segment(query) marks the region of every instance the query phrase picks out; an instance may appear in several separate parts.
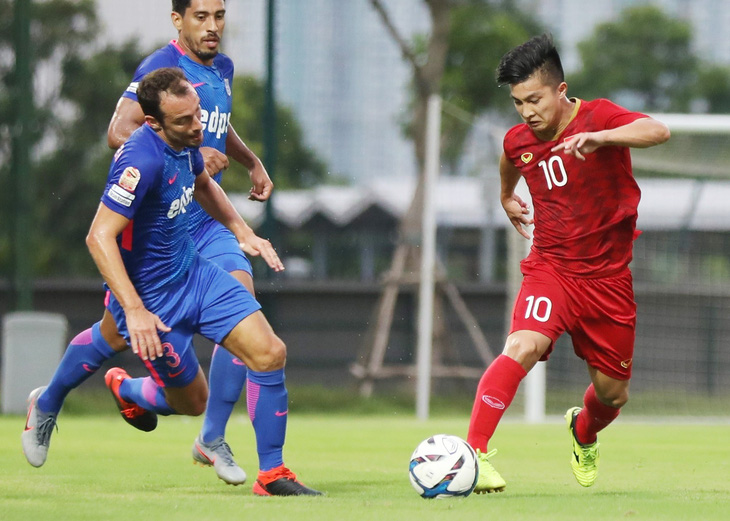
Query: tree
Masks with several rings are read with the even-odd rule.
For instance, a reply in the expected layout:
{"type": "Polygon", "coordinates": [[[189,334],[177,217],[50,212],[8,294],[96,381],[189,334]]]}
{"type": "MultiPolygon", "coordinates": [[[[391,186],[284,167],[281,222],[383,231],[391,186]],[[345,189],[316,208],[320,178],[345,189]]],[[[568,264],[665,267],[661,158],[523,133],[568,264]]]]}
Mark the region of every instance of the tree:
{"type": "Polygon", "coordinates": [[[700,69],[697,84],[695,91],[704,105],[704,109],[709,113],[716,113],[725,114],[730,113],[730,98],[727,93],[730,93],[730,68],[721,66],[703,64],[700,69]]]}
{"type": "Polygon", "coordinates": [[[54,127],[57,140],[54,149],[38,162],[36,173],[38,181],[37,229],[40,236],[35,249],[36,269],[40,275],[96,275],[97,270],[86,248],[84,239],[99,203],[113,153],[107,146],[106,131],[116,103],[144,55],[137,47],[133,40],[118,47],[110,46],[87,58],[74,54],[67,55],[62,64],[62,77],[58,99],[73,115],[63,120],[55,119],[50,125],[54,127]]]}
{"type": "MultiPolygon", "coordinates": [[[[399,31],[388,13],[383,0],[369,0],[413,72],[413,92],[406,132],[413,139],[419,178],[411,205],[401,221],[398,242],[378,305],[377,317],[372,326],[372,342],[366,366],[358,365],[353,372],[365,380],[360,390],[365,395],[372,392],[373,379],[378,377],[387,343],[399,288],[420,271],[420,245],[416,239],[421,237],[421,222],[425,171],[427,107],[431,96],[439,93],[447,103],[463,111],[481,112],[495,103],[494,68],[505,51],[526,39],[537,24],[525,23],[526,18],[517,11],[512,1],[480,0],[423,0],[429,11],[431,19],[431,32],[426,36],[419,36],[412,42],[408,42],[399,31]]],[[[485,339],[475,319],[469,312],[456,288],[439,272],[435,309],[444,310],[446,300],[450,303],[465,326],[482,358],[487,362],[491,356],[485,339]]],[[[456,162],[468,130],[465,125],[452,124],[442,125],[441,139],[449,142],[447,159],[456,162]]],[[[437,311],[434,317],[435,345],[443,345],[446,330],[442,313],[437,311]]]]}
{"type": "MultiPolygon", "coordinates": [[[[463,114],[475,116],[486,111],[493,110],[514,112],[511,100],[504,87],[500,88],[495,81],[495,72],[502,56],[511,49],[543,31],[539,23],[509,1],[498,1],[470,0],[454,6],[451,12],[451,29],[449,33],[447,56],[441,90],[442,97],[451,110],[455,108],[463,114]]],[[[445,117],[442,123],[442,158],[454,171],[461,156],[464,142],[470,132],[470,126],[454,117],[445,117]]]]}
{"type": "MultiPolygon", "coordinates": [[[[52,64],[57,57],[74,55],[80,52],[82,46],[90,42],[98,29],[93,0],[48,0],[43,2],[33,2],[30,7],[32,53],[35,65],[52,64]]],[[[0,98],[0,179],[5,189],[0,190],[0,213],[0,274],[9,274],[11,269],[12,238],[10,229],[13,192],[10,188],[14,184],[10,177],[9,161],[12,126],[14,111],[10,97],[11,87],[14,82],[13,36],[12,17],[12,0],[0,0],[0,12],[5,13],[0,22],[0,98]]],[[[36,93],[41,91],[38,84],[32,91],[25,94],[34,99],[34,111],[30,125],[32,130],[30,146],[37,152],[40,142],[49,147],[59,138],[57,121],[59,109],[59,99],[51,89],[46,89],[46,97],[39,99],[36,93]]],[[[42,187],[47,180],[37,178],[35,171],[36,161],[31,167],[30,177],[21,181],[30,184],[34,194],[35,208],[41,207],[43,202],[37,192],[38,187],[42,187]]],[[[36,249],[43,243],[37,226],[33,226],[32,246],[36,249]]],[[[58,176],[75,174],[56,170],[58,176]]]]}
{"type": "MultiPolygon", "coordinates": [[[[302,129],[292,110],[282,105],[277,105],[277,129],[276,134],[278,139],[277,166],[274,176],[275,189],[298,188],[308,188],[320,183],[327,177],[327,169],[325,163],[304,142],[302,129]]],[[[260,157],[263,149],[263,130],[262,126],[264,105],[264,82],[251,76],[243,76],[234,78],[231,123],[248,147],[260,157]]],[[[231,167],[223,177],[222,186],[229,192],[247,192],[250,187],[248,173],[242,165],[231,161],[231,167]]]]}
{"type": "Polygon", "coordinates": [[[592,36],[578,46],[583,65],[582,70],[569,78],[571,93],[587,99],[609,97],[636,110],[686,112],[689,108],[698,72],[698,61],[691,49],[691,27],[687,22],[669,17],[659,8],[652,6],[639,6],[624,10],[616,21],[605,23],[597,26],[592,36]]]}

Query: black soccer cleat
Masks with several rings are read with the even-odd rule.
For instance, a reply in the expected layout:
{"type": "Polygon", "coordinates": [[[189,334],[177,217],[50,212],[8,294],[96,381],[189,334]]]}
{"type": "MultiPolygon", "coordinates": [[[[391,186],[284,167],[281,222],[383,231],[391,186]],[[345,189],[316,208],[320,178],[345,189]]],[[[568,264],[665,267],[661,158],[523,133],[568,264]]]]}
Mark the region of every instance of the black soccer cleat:
{"type": "Polygon", "coordinates": [[[282,464],[278,467],[267,471],[259,471],[257,479],[253,486],[253,493],[260,496],[318,496],[323,495],[323,493],[307,487],[298,481],[295,474],[282,464]]]}

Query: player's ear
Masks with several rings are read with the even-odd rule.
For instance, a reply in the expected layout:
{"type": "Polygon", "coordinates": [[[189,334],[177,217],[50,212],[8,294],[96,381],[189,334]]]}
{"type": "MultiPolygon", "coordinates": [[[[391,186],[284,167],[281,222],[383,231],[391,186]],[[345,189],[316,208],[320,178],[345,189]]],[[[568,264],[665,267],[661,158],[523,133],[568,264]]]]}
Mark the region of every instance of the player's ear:
{"type": "Polygon", "coordinates": [[[567,83],[563,81],[559,84],[557,88],[558,92],[558,97],[562,99],[566,97],[567,95],[567,83]]]}
{"type": "Polygon", "coordinates": [[[171,19],[173,24],[179,33],[182,29],[183,21],[181,15],[175,11],[171,11],[171,19]]]}
{"type": "Polygon", "coordinates": [[[152,116],[148,115],[145,115],[145,123],[146,123],[156,132],[158,132],[162,130],[162,126],[157,119],[152,116]]]}

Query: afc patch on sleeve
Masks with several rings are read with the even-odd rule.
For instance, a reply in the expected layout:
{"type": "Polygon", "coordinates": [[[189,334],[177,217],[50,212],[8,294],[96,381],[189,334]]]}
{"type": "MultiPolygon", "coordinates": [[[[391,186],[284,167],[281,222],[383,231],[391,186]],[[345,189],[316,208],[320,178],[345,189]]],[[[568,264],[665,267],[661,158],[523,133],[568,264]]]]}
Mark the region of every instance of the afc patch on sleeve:
{"type": "Polygon", "coordinates": [[[123,189],[118,185],[114,184],[110,188],[107,193],[108,197],[116,202],[121,205],[126,207],[130,207],[136,197],[134,194],[128,192],[123,189]]]}
{"type": "Polygon", "coordinates": [[[118,185],[129,192],[134,192],[140,180],[141,176],[139,170],[134,167],[129,167],[125,168],[118,182],[118,185]]]}

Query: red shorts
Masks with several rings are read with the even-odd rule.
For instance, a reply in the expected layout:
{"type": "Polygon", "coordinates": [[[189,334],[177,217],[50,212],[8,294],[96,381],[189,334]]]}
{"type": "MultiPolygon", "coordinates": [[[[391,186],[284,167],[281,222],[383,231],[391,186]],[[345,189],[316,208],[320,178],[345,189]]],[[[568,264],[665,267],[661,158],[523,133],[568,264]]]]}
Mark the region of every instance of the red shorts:
{"type": "Polygon", "coordinates": [[[553,341],[541,360],[547,360],[556,340],[565,332],[570,333],[576,355],[607,376],[621,380],[629,380],[634,348],[636,321],[636,304],[634,298],[632,276],[629,269],[613,276],[590,279],[564,276],[546,262],[532,255],[520,263],[524,279],[514,307],[510,333],[521,330],[535,331],[547,336],[553,341]]]}

